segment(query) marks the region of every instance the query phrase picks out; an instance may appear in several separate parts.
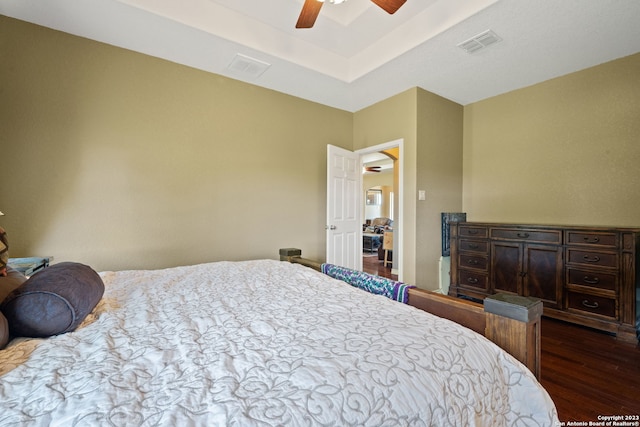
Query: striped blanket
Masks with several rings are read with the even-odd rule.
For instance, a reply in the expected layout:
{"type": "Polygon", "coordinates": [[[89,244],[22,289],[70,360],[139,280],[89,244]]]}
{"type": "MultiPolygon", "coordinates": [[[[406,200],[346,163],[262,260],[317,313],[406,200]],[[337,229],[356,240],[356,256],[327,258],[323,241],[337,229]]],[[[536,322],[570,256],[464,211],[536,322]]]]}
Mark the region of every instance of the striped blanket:
{"type": "Polygon", "coordinates": [[[348,268],[326,263],[321,266],[323,273],[329,276],[343,281],[371,293],[385,296],[389,298],[406,304],[408,301],[408,289],[416,287],[407,284],[382,277],[369,274],[364,272],[353,270],[348,268]]]}

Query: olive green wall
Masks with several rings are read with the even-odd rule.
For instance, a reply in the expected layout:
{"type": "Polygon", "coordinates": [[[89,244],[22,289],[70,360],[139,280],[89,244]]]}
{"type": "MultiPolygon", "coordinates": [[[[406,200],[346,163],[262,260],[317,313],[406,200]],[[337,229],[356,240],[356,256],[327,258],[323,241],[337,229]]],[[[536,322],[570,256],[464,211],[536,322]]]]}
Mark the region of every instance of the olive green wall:
{"type": "Polygon", "coordinates": [[[462,140],[463,106],[421,89],[414,88],[362,110],[354,114],[354,148],[359,149],[373,146],[402,138],[404,142],[404,212],[400,226],[403,234],[403,280],[422,288],[436,290],[439,286],[438,279],[439,273],[438,264],[441,253],[441,212],[460,211],[462,203],[462,140]],[[426,201],[417,201],[417,190],[426,191],[426,201]]]}
{"type": "Polygon", "coordinates": [[[303,247],[307,256],[320,259],[325,255],[326,175],[326,144],[352,148],[353,114],[180,65],[0,16],[0,157],[0,208],[5,214],[0,223],[8,232],[11,256],[53,255],[56,261],[72,260],[89,264],[97,270],[162,267],[224,259],[277,258],[278,247],[303,247]]]}
{"type": "Polygon", "coordinates": [[[424,190],[427,198],[423,201],[417,201],[416,254],[416,284],[420,287],[430,289],[438,289],[439,260],[442,254],[442,245],[441,212],[460,212],[462,207],[463,106],[429,92],[419,89],[418,96],[417,191],[424,190]]]}
{"type": "MultiPolygon", "coordinates": [[[[399,267],[402,274],[401,279],[408,283],[415,283],[416,259],[416,202],[413,196],[416,192],[416,154],[417,132],[417,89],[414,88],[399,94],[361,110],[353,114],[354,131],[353,135],[353,149],[358,150],[402,139],[403,143],[403,151],[400,155],[404,161],[404,168],[403,182],[405,195],[402,218],[396,218],[394,226],[399,228],[402,235],[402,266],[399,267]]],[[[397,260],[394,257],[394,267],[397,260]]]]}
{"type": "Polygon", "coordinates": [[[8,229],[12,256],[53,255],[56,261],[73,260],[88,263],[97,269],[152,268],[224,259],[275,258],[278,247],[300,246],[310,258],[324,259],[325,247],[326,143],[357,150],[402,139],[404,152],[403,280],[434,290],[438,280],[437,261],[440,254],[440,211],[466,211],[470,220],[634,226],[640,226],[640,79],[639,54],[463,107],[421,89],[413,88],[353,114],[183,66],[0,16],[0,193],[0,225],[8,229]],[[426,190],[427,201],[417,201],[417,190],[426,190]]]}
{"type": "Polygon", "coordinates": [[[526,223],[626,226],[640,226],[640,53],[466,106],[464,110],[464,159],[463,208],[469,220],[526,223]]]}

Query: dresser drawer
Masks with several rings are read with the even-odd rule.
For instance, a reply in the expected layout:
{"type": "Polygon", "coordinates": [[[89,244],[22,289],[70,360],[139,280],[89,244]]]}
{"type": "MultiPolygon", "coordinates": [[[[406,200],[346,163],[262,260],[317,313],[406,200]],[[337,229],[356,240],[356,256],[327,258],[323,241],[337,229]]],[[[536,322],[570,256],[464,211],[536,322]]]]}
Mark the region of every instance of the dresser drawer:
{"type": "Polygon", "coordinates": [[[480,270],[487,271],[488,261],[486,257],[469,255],[465,254],[459,254],[459,268],[470,268],[480,270]]]}
{"type": "Polygon", "coordinates": [[[575,231],[568,230],[566,233],[566,244],[571,245],[585,245],[593,247],[612,248],[614,249],[618,247],[618,234],[614,232],[597,232],[575,231]]]}
{"type": "Polygon", "coordinates": [[[569,268],[567,270],[567,284],[572,285],[577,285],[601,289],[611,290],[615,290],[618,279],[618,274],[601,270],[589,271],[579,269],[569,268]]]}
{"type": "Polygon", "coordinates": [[[548,243],[561,244],[562,230],[549,230],[527,229],[501,228],[491,228],[490,233],[490,237],[496,239],[514,240],[525,241],[548,243]]]}
{"type": "Polygon", "coordinates": [[[488,231],[487,227],[477,226],[459,226],[458,231],[458,236],[462,237],[488,238],[488,231]]]}
{"type": "Polygon", "coordinates": [[[477,273],[467,270],[459,270],[459,285],[465,287],[470,287],[488,291],[489,287],[488,276],[487,274],[477,273]]]}
{"type": "Polygon", "coordinates": [[[464,251],[476,252],[483,253],[488,253],[489,246],[487,241],[478,241],[474,240],[460,239],[459,244],[459,250],[464,251]]]}
{"type": "Polygon", "coordinates": [[[613,268],[618,268],[619,264],[618,253],[614,252],[594,251],[589,251],[572,248],[567,248],[567,255],[566,257],[567,263],[613,268]]]}
{"type": "Polygon", "coordinates": [[[567,301],[568,309],[572,310],[576,310],[587,313],[614,318],[616,317],[615,303],[615,299],[578,292],[569,291],[567,301]]]}

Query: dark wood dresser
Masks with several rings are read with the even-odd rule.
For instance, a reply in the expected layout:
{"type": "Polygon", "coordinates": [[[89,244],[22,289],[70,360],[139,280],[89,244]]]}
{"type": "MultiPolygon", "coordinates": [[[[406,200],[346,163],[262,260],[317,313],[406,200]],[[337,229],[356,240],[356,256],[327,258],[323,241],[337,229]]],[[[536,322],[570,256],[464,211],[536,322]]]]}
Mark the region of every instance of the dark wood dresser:
{"type": "Polygon", "coordinates": [[[461,222],[451,224],[451,273],[450,295],[482,299],[491,294],[503,292],[540,298],[544,305],[544,315],[610,332],[627,341],[636,341],[636,290],[640,288],[640,273],[637,268],[640,251],[640,229],[533,225],[490,223],[461,222]]]}

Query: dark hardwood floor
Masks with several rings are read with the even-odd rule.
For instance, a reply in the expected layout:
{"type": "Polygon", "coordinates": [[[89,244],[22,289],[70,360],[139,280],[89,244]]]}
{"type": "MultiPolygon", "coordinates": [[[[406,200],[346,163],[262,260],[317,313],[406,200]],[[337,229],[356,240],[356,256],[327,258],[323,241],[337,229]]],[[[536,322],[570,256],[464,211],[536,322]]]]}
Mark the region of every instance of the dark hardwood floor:
{"type": "Polygon", "coordinates": [[[364,253],[363,258],[363,271],[372,274],[377,275],[388,278],[393,280],[397,280],[397,275],[393,275],[391,272],[391,264],[386,267],[383,266],[383,261],[378,259],[377,252],[373,255],[364,253]]]}
{"type": "Polygon", "coordinates": [[[542,318],[541,341],[541,382],[556,404],[560,421],[565,422],[571,421],[598,422],[598,415],[640,415],[640,346],[636,343],[623,342],[608,334],[583,327],[548,318],[542,318]]]}
{"type": "MultiPolygon", "coordinates": [[[[541,382],[557,406],[560,421],[566,424],[570,421],[590,423],[599,421],[598,415],[640,415],[640,346],[636,343],[623,342],[609,334],[545,317],[542,321],[541,348],[541,382]]],[[[370,273],[397,280],[396,276],[391,275],[391,268],[383,266],[377,257],[365,256],[363,260],[363,270],[370,273]]]]}

